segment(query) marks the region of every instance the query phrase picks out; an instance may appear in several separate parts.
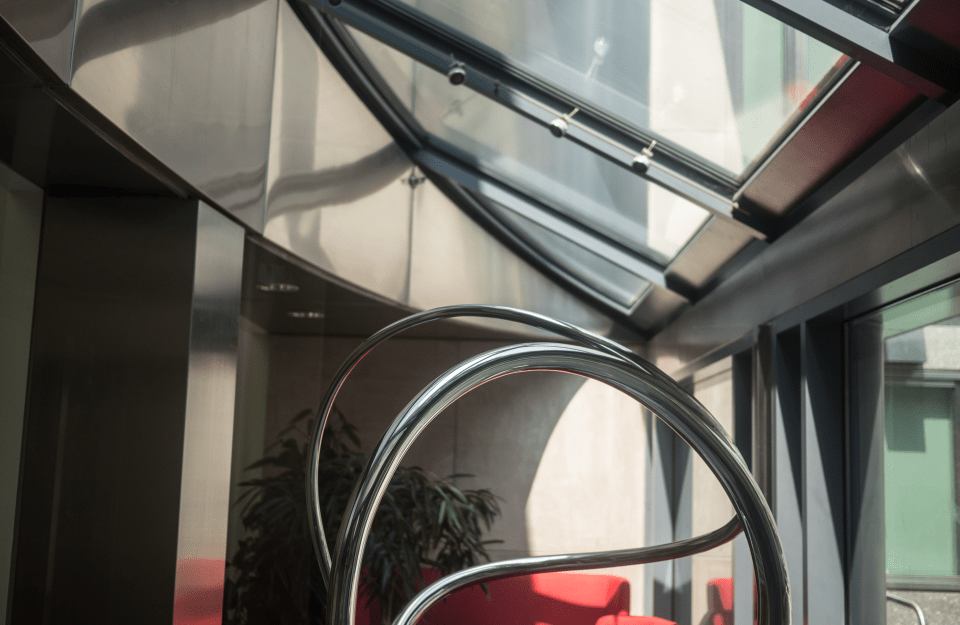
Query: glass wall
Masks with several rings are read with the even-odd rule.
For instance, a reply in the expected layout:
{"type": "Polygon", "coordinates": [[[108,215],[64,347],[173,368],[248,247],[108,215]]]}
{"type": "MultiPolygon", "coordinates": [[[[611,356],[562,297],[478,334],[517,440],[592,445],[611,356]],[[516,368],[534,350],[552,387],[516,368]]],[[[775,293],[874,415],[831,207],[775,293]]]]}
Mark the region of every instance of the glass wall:
{"type": "MultiPolygon", "coordinates": [[[[752,576],[752,566],[745,537],[741,535],[731,542],[706,552],[673,561],[672,577],[666,585],[672,588],[672,596],[666,605],[655,606],[656,614],[678,623],[697,625],[734,625],[735,608],[734,585],[744,580],[748,590],[752,576]]],[[[674,540],[703,535],[723,526],[736,514],[729,497],[707,464],[681,440],[658,429],[662,454],[665,441],[671,449],[674,476],[667,479],[674,484],[675,491],[670,516],[674,524],[674,540]]],[[[750,366],[749,353],[723,359],[698,371],[683,384],[716,419],[741,449],[750,446],[750,366]]],[[[655,516],[652,522],[665,522],[663,515],[655,516]]],[[[746,449],[744,456],[749,466],[750,452],[746,449]]]]}
{"type": "MultiPolygon", "coordinates": [[[[721,625],[732,624],[733,598],[733,543],[728,543],[715,549],[691,557],[691,624],[707,623],[721,625]]],[[[735,513],[731,502],[716,477],[699,455],[692,453],[692,535],[696,536],[710,532],[726,523],[735,513]]],[[[713,415],[730,435],[734,437],[734,427],[732,359],[728,358],[698,373],[693,379],[693,394],[713,415]]]]}
{"type": "Polygon", "coordinates": [[[882,372],[882,388],[873,393],[880,405],[875,411],[880,418],[875,430],[882,433],[882,451],[878,443],[873,457],[882,456],[882,485],[876,489],[882,498],[887,623],[894,624],[918,622],[915,610],[897,598],[917,603],[929,621],[955,622],[960,616],[960,496],[957,477],[960,470],[960,329],[960,281],[894,305],[851,324],[854,365],[862,367],[868,353],[879,378],[882,372]]]}

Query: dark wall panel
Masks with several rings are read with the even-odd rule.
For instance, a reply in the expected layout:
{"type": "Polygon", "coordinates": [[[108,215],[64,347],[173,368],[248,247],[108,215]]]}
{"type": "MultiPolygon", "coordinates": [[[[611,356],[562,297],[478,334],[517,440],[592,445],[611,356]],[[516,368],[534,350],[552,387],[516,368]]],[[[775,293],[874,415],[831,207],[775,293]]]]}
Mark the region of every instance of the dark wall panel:
{"type": "Polygon", "coordinates": [[[34,338],[15,560],[12,623],[170,623],[172,618],[183,443],[198,204],[163,200],[46,200],[37,291],[34,338]]]}

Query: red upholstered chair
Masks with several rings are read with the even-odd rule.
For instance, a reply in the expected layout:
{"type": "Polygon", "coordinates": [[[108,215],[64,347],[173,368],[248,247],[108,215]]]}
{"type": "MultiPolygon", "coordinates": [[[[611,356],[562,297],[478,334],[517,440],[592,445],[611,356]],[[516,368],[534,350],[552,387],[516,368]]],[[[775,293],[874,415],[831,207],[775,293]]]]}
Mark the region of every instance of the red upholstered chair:
{"type": "Polygon", "coordinates": [[[708,611],[709,625],[733,625],[733,582],[732,578],[716,578],[708,581],[707,586],[708,611]]]}
{"type": "Polygon", "coordinates": [[[662,618],[650,616],[637,616],[622,614],[617,615],[608,615],[600,618],[595,625],[676,625],[676,623],[662,618]]]}
{"type": "MultiPolygon", "coordinates": [[[[489,584],[490,598],[486,596],[479,586],[468,587],[454,593],[428,611],[421,620],[422,625],[595,625],[602,616],[629,613],[629,581],[617,576],[567,573],[545,573],[494,581],[489,584]]],[[[358,603],[356,625],[381,625],[379,606],[374,602],[367,608],[362,598],[358,603]]],[[[440,578],[436,569],[425,569],[424,575],[428,584],[440,578]]],[[[624,620],[624,625],[666,625],[659,623],[629,623],[624,620]]]]}

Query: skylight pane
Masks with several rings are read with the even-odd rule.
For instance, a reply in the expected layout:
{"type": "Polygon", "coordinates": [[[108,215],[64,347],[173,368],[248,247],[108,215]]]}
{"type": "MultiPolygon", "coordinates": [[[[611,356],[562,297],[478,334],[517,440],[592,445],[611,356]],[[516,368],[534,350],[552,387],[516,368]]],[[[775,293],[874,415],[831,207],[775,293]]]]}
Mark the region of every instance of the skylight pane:
{"type": "Polygon", "coordinates": [[[543,254],[566,271],[627,310],[634,306],[650,285],[647,281],[600,256],[579,246],[534,222],[521,216],[494,202],[486,201],[488,208],[501,219],[520,231],[527,240],[543,254]]]}
{"type": "Polygon", "coordinates": [[[526,0],[510,2],[499,0],[393,0],[417,9],[486,46],[519,67],[542,78],[634,126],[654,132],[737,176],[778,138],[785,125],[812,100],[820,84],[842,60],[843,55],[737,0],[526,0]]]}
{"type": "Polygon", "coordinates": [[[571,217],[630,249],[665,264],[670,261],[697,231],[708,215],[707,211],[570,142],[553,137],[548,130],[471,90],[451,86],[445,77],[356,30],[350,33],[400,100],[442,147],[457,153],[480,168],[527,192],[571,217]]]}

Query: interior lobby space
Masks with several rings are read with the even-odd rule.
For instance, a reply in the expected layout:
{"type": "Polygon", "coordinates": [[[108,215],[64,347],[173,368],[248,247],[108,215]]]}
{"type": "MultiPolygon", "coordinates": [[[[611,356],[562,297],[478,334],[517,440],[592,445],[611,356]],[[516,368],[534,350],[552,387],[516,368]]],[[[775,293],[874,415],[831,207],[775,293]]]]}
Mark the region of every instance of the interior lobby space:
{"type": "Polygon", "coordinates": [[[5,624],[349,625],[949,625],[960,616],[960,2],[935,0],[0,0],[0,617],[5,624]]]}

